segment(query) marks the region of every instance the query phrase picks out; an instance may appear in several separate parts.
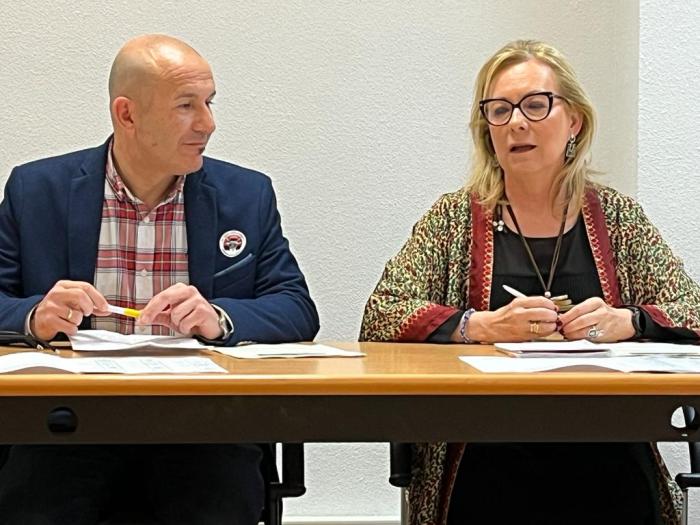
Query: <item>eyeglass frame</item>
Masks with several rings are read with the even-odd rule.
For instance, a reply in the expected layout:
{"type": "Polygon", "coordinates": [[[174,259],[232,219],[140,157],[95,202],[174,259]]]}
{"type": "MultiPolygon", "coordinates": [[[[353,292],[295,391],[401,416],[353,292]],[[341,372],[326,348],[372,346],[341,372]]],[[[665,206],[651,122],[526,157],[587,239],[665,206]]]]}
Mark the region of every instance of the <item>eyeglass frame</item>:
{"type": "Polygon", "coordinates": [[[542,91],[528,94],[524,96],[515,104],[505,98],[492,98],[479,101],[479,105],[480,113],[489,125],[497,127],[507,125],[512,119],[515,109],[519,109],[522,115],[528,120],[532,122],[539,122],[546,119],[550,114],[553,107],[553,102],[555,98],[561,99],[568,103],[568,100],[562,96],[549,91],[542,91]],[[520,106],[525,99],[539,95],[543,95],[547,96],[549,103],[548,109],[545,115],[539,119],[532,119],[524,112],[520,106]],[[494,124],[487,118],[484,107],[488,102],[501,101],[511,104],[511,109],[509,117],[507,121],[501,124],[494,124]]]}

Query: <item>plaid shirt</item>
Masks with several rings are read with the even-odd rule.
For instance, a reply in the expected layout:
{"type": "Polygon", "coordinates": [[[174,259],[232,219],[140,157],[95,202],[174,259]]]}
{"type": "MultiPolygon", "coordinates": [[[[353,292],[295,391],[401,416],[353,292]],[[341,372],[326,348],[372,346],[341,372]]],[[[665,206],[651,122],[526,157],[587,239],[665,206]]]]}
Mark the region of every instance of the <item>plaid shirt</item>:
{"type": "MultiPolygon", "coordinates": [[[[185,180],[184,176],[177,177],[172,189],[163,201],[149,211],[144,204],[130,192],[115,169],[110,145],[106,167],[103,208],[94,283],[110,304],[122,307],[142,309],[153,296],[179,282],[189,285],[187,239],[183,189],[185,180]]],[[[112,315],[105,317],[91,316],[91,327],[123,333],[173,335],[175,331],[159,326],[135,327],[134,319],[118,315],[112,315]]]]}

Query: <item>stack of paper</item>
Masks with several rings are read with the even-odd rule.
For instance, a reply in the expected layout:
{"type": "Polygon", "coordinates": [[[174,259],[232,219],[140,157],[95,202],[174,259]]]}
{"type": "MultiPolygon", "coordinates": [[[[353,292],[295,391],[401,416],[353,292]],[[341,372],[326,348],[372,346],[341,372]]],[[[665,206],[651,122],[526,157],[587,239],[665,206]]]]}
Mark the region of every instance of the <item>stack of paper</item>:
{"type": "Polygon", "coordinates": [[[227,373],[225,369],[216,364],[208,358],[191,356],[179,357],[129,357],[107,358],[64,358],[59,356],[36,352],[20,352],[0,356],[0,374],[30,368],[52,368],[77,373],[143,374],[179,374],[202,373],[227,373]]]}
{"type": "Polygon", "coordinates": [[[700,345],[669,343],[647,342],[623,342],[610,345],[609,344],[611,355],[616,357],[627,356],[650,356],[654,355],[668,357],[700,357],[700,345]]]}
{"type": "Polygon", "coordinates": [[[576,341],[558,341],[554,342],[546,341],[540,341],[517,343],[495,343],[495,348],[504,353],[513,357],[568,357],[601,356],[606,355],[611,345],[600,344],[596,344],[586,340],[578,340],[576,341]]]}
{"type": "Polygon", "coordinates": [[[145,335],[132,334],[126,335],[105,330],[79,330],[77,334],[69,337],[72,349],[76,351],[109,351],[143,349],[168,349],[191,350],[199,350],[210,347],[204,345],[194,338],[173,336],[145,335]]]}
{"type": "Polygon", "coordinates": [[[514,359],[507,357],[485,356],[461,356],[460,360],[483,372],[492,373],[525,373],[551,371],[592,371],[603,369],[625,372],[655,372],[678,373],[700,373],[700,359],[692,357],[672,357],[650,356],[622,357],[586,357],[582,358],[568,357],[554,359],[547,357],[536,357],[529,359],[514,359]]]}
{"type": "Polygon", "coordinates": [[[360,357],[366,355],[362,352],[345,350],[321,344],[309,344],[287,343],[285,344],[254,344],[229,348],[231,347],[213,347],[212,349],[223,354],[237,358],[248,359],[281,358],[318,357],[360,357]]]}

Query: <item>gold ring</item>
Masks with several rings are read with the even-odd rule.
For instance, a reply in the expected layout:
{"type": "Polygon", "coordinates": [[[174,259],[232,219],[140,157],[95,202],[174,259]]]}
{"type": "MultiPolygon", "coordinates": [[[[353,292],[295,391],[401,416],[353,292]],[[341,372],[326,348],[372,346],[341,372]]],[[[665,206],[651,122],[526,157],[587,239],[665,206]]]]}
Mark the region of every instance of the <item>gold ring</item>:
{"type": "Polygon", "coordinates": [[[539,321],[530,321],[529,324],[529,329],[530,333],[537,334],[539,333],[540,329],[539,321]]]}
{"type": "Polygon", "coordinates": [[[69,306],[68,311],[68,313],[66,319],[66,321],[70,321],[72,317],[73,311],[69,306]]]}

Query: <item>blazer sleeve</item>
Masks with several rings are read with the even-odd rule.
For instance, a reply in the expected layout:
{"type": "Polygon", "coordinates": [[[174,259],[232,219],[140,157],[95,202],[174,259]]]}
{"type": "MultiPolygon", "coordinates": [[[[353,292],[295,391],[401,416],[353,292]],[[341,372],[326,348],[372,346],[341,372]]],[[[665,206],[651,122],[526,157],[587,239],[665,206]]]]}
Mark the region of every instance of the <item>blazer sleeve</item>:
{"type": "Polygon", "coordinates": [[[457,312],[457,308],[444,305],[449,259],[449,209],[447,196],[443,196],[413,227],[412,234],[399,253],[387,262],[380,280],[365,306],[360,335],[360,341],[424,341],[441,325],[457,312]]]}
{"type": "Polygon", "coordinates": [[[259,195],[259,226],[262,233],[262,239],[256,263],[255,282],[255,297],[243,299],[215,297],[211,302],[224,309],[233,321],[234,330],[224,344],[230,347],[240,342],[251,341],[262,343],[275,343],[313,340],[319,329],[319,318],[303,275],[289,247],[287,239],[283,236],[280,217],[271,183],[267,181],[259,195]]]}
{"type": "Polygon", "coordinates": [[[27,240],[22,238],[19,225],[23,211],[23,201],[22,180],[14,169],[5,186],[4,197],[0,205],[0,329],[20,332],[24,332],[26,317],[34,306],[43,299],[43,295],[23,297],[22,273],[21,266],[21,245],[27,240]]]}
{"type": "Polygon", "coordinates": [[[689,331],[695,333],[696,337],[700,336],[700,287],[686,272],[682,261],[674,254],[657,229],[648,218],[639,204],[631,200],[624,214],[627,218],[623,222],[619,232],[626,246],[621,252],[618,262],[625,272],[629,302],[642,308],[658,326],[671,329],[682,329],[680,335],[687,335],[689,331]]]}

